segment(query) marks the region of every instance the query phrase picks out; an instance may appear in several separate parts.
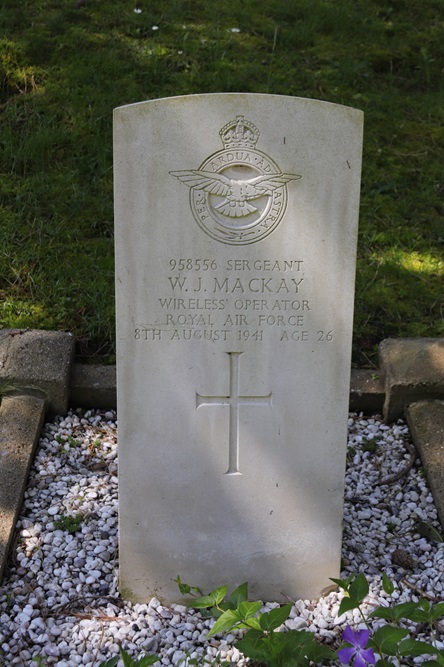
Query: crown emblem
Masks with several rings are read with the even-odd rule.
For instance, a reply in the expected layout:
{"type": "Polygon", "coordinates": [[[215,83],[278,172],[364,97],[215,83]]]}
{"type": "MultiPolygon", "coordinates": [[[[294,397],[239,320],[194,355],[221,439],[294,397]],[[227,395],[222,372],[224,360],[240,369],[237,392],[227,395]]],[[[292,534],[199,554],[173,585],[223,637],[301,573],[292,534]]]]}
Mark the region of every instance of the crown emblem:
{"type": "Polygon", "coordinates": [[[242,245],[254,243],[264,238],[273,232],[279,224],[285,213],[288,195],[287,184],[301,179],[302,175],[286,173],[267,155],[256,148],[260,133],[257,127],[242,115],[238,115],[218,131],[223,144],[223,149],[209,155],[197,169],[190,169],[168,172],[190,189],[190,207],[196,221],[203,231],[217,241],[233,245],[242,245]]]}
{"type": "Polygon", "coordinates": [[[258,128],[251,122],[245,119],[242,115],[238,115],[235,120],[233,120],[228,123],[221,129],[219,133],[225,148],[231,148],[244,147],[253,148],[255,147],[260,135],[258,128]]]}

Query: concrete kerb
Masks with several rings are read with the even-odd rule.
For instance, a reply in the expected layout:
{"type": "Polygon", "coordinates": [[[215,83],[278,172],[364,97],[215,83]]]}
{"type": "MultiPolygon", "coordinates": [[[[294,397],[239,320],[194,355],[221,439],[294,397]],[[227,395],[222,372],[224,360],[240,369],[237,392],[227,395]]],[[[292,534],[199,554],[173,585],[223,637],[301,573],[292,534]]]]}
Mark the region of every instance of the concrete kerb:
{"type": "Polygon", "coordinates": [[[39,439],[45,416],[45,399],[27,395],[3,397],[0,407],[0,582],[2,577],[10,547],[13,540],[15,526],[21,505],[34,452],[39,439]]]}
{"type": "Polygon", "coordinates": [[[70,333],[47,331],[11,329],[0,331],[0,396],[15,394],[32,395],[37,395],[45,400],[48,411],[52,414],[65,414],[68,408],[70,376],[70,371],[74,356],[74,337],[70,333]]]}
{"type": "Polygon", "coordinates": [[[389,423],[404,416],[406,407],[413,402],[428,399],[444,399],[444,338],[427,339],[423,338],[414,339],[387,339],[381,342],[379,349],[379,356],[380,366],[384,369],[385,381],[385,400],[383,410],[384,419],[389,423]]]}
{"type": "Polygon", "coordinates": [[[42,426],[47,413],[60,414],[67,412],[69,399],[69,378],[74,352],[74,337],[69,333],[22,330],[0,330],[0,535],[0,581],[3,573],[14,534],[14,530],[21,504],[34,452],[40,436],[42,426]]]}
{"type": "Polygon", "coordinates": [[[441,524],[444,528],[444,401],[438,400],[425,400],[410,404],[405,413],[415,446],[421,458],[436,505],[441,524]]]}
{"type": "MultiPolygon", "coordinates": [[[[0,335],[0,579],[5,565],[32,458],[46,414],[66,414],[68,406],[86,408],[111,409],[116,407],[116,370],[114,366],[90,366],[73,363],[74,339],[69,333],[21,330],[2,330],[0,335]],[[17,476],[11,475],[11,465],[17,469],[17,476]]],[[[387,422],[406,415],[415,444],[421,456],[428,475],[430,466],[436,471],[444,470],[444,429],[433,429],[436,422],[436,408],[430,400],[416,410],[412,404],[423,398],[444,398],[444,339],[384,340],[380,350],[381,371],[351,370],[350,410],[370,415],[383,412],[387,422]],[[433,377],[428,384],[420,359],[433,360],[433,377]],[[425,448],[422,443],[430,440],[432,431],[436,434],[433,449],[433,465],[429,456],[424,455],[425,448]],[[415,382],[412,367],[418,368],[420,388],[415,382]],[[416,362],[408,357],[416,354],[416,362]]],[[[430,482],[441,520],[444,527],[444,485],[440,476],[437,481],[430,482]]]]}

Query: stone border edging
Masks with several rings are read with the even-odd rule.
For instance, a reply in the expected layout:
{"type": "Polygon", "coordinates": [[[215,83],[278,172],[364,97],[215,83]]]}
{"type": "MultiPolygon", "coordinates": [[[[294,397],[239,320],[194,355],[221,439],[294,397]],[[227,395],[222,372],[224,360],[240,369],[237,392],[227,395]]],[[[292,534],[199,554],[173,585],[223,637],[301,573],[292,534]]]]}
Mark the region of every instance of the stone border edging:
{"type": "MultiPolygon", "coordinates": [[[[75,407],[107,409],[115,409],[117,404],[116,377],[116,366],[91,366],[83,364],[74,364],[71,375],[70,390],[70,406],[75,407]]],[[[374,371],[366,370],[352,369],[351,374],[350,405],[350,412],[363,412],[367,414],[381,413],[384,401],[384,379],[382,374],[374,371]]]]}
{"type": "Polygon", "coordinates": [[[1,402],[0,409],[0,583],[2,577],[10,547],[13,539],[15,526],[21,505],[34,452],[39,439],[46,412],[44,399],[32,396],[21,395],[4,397],[1,402]]]}
{"type": "MultiPolygon", "coordinates": [[[[62,332],[22,330],[0,330],[0,582],[14,534],[14,528],[21,505],[31,462],[46,414],[66,414],[68,406],[87,408],[112,409],[117,405],[116,366],[91,366],[74,363],[74,339],[71,334],[62,332]]],[[[388,339],[380,344],[380,370],[351,369],[350,405],[351,412],[362,412],[368,415],[382,413],[387,422],[406,415],[415,446],[422,459],[443,527],[444,526],[444,339],[388,339]]]]}
{"type": "Polygon", "coordinates": [[[420,456],[435,502],[441,524],[444,528],[444,401],[438,400],[424,400],[409,405],[406,412],[406,417],[415,446],[420,456]]]}

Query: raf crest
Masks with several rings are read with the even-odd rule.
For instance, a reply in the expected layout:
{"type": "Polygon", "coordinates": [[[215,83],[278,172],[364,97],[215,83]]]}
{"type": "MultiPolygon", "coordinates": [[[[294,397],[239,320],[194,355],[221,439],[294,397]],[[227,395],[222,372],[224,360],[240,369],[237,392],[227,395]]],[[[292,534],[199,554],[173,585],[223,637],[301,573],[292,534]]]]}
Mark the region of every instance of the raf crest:
{"type": "Polygon", "coordinates": [[[266,155],[255,148],[261,134],[255,125],[240,115],[235,120],[226,124],[219,133],[225,148],[207,158],[198,169],[169,172],[190,188],[190,203],[193,214],[200,227],[213,238],[222,242],[235,245],[251,244],[260,240],[269,235],[277,226],[281,220],[285,211],[287,200],[287,191],[286,184],[290,181],[301,179],[300,175],[282,173],[276,164],[266,155]]]}

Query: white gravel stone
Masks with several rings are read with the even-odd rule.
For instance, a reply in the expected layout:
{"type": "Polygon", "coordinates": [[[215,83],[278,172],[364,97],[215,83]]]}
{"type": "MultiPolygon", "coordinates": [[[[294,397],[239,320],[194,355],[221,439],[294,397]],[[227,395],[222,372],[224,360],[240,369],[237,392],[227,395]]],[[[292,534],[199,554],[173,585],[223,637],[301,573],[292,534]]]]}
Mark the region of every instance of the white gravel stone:
{"type": "MultiPolygon", "coordinates": [[[[164,606],[154,597],[146,604],[133,604],[121,600],[118,592],[117,485],[117,424],[115,412],[90,410],[84,414],[74,412],[45,425],[30,476],[17,528],[20,535],[8,572],[0,591],[0,663],[7,665],[35,665],[33,658],[41,657],[45,665],[60,667],[97,666],[118,653],[119,642],[132,657],[156,651],[161,665],[171,667],[180,664],[187,656],[200,662],[216,658],[246,667],[245,659],[233,645],[240,635],[235,631],[222,638],[205,639],[214,619],[203,619],[198,612],[183,605],[164,606]],[[53,526],[56,518],[83,516],[77,532],[72,534],[53,526]]],[[[343,578],[363,571],[371,587],[366,613],[379,603],[387,604],[387,596],[381,588],[381,572],[385,573],[400,584],[393,597],[399,602],[415,599],[413,587],[421,589],[429,596],[443,596],[444,544],[435,542],[417,532],[418,519],[440,530],[436,509],[418,460],[413,468],[396,482],[387,485],[380,482],[404,470],[409,458],[404,442],[409,440],[408,428],[402,421],[388,427],[377,418],[349,415],[349,465],[346,475],[346,498],[344,510],[343,578]],[[392,562],[391,554],[398,548],[418,563],[413,570],[406,570],[392,562]],[[376,452],[363,452],[369,440],[376,443],[376,452]]],[[[343,593],[335,591],[317,601],[297,601],[285,625],[287,630],[310,629],[331,646],[338,646],[342,629],[351,623],[359,627],[362,620],[356,611],[337,616],[343,593]]],[[[427,629],[421,629],[417,639],[428,640],[427,629]]],[[[266,604],[264,611],[277,605],[266,604]]]]}

